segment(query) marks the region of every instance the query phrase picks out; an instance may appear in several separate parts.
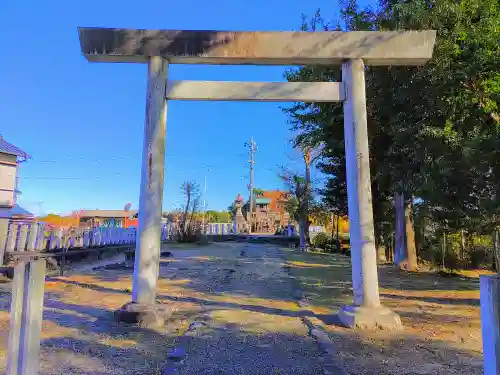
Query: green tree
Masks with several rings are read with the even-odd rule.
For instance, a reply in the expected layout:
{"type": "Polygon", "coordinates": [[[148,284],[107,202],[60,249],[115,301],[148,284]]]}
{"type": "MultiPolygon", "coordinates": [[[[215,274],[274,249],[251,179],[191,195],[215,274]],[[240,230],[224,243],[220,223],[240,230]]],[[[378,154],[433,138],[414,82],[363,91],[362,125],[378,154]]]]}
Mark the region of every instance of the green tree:
{"type": "MultiPolygon", "coordinates": [[[[399,229],[404,231],[407,262],[415,248],[412,244],[413,218],[412,205],[416,198],[427,208],[423,211],[434,221],[478,226],[485,231],[498,226],[498,188],[500,180],[499,144],[500,50],[500,4],[495,0],[462,0],[406,1],[382,0],[376,10],[360,9],[354,0],[342,3],[341,20],[348,30],[437,29],[437,39],[433,58],[426,66],[414,68],[402,67],[367,67],[366,74],[367,103],[373,202],[376,238],[379,243],[386,242],[390,234],[382,223],[392,221],[394,196],[402,197],[404,204],[397,214],[406,224],[399,229]]],[[[346,207],[345,161],[342,106],[334,103],[299,103],[284,110],[289,116],[292,128],[299,133],[297,143],[325,144],[318,167],[330,178],[322,192],[325,201],[341,210],[346,207]]],[[[304,67],[287,73],[286,78],[290,81],[340,81],[340,67],[304,67]]],[[[319,12],[312,20],[313,26],[321,22],[319,12]]],[[[303,29],[313,28],[304,24],[303,29]]]]}
{"type": "MultiPolygon", "coordinates": [[[[207,222],[220,223],[227,223],[231,222],[232,217],[232,213],[227,211],[223,211],[207,210],[206,213],[206,218],[207,222]]],[[[228,207],[232,210],[232,206],[228,207]]]]}

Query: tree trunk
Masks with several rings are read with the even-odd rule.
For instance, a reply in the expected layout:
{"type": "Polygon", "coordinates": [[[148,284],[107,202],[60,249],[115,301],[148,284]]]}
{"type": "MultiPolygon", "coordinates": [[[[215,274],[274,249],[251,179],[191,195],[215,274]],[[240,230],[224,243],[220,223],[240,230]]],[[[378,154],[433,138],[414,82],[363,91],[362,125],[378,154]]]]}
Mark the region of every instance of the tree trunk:
{"type": "Polygon", "coordinates": [[[187,232],[187,217],[189,209],[191,197],[191,195],[189,191],[187,193],[187,198],[186,205],[183,217],[183,221],[182,226],[183,236],[185,236],[187,232]]]}
{"type": "Polygon", "coordinates": [[[395,260],[395,233],[391,233],[391,237],[390,240],[391,246],[390,250],[391,254],[391,259],[394,264],[395,260]]]}
{"type": "Polygon", "coordinates": [[[304,218],[305,238],[307,246],[310,245],[309,223],[309,219],[308,215],[309,211],[309,204],[311,197],[311,176],[310,169],[311,157],[311,153],[309,149],[304,155],[305,165],[305,191],[303,208],[304,212],[303,211],[304,218]]]}
{"type": "Polygon", "coordinates": [[[394,265],[400,266],[401,262],[406,258],[405,233],[405,226],[404,222],[405,218],[404,209],[404,198],[403,194],[396,193],[394,198],[395,206],[395,227],[394,250],[394,265]]]}
{"type": "Polygon", "coordinates": [[[384,264],[387,262],[386,253],[386,248],[383,237],[381,236],[380,235],[377,247],[377,258],[378,264],[384,264]]]}
{"type": "Polygon", "coordinates": [[[334,232],[335,228],[334,225],[335,217],[333,213],[331,215],[331,239],[330,241],[333,246],[334,236],[334,232]]]}
{"type": "Polygon", "coordinates": [[[299,220],[299,232],[300,244],[300,248],[301,250],[305,249],[307,244],[306,241],[306,237],[305,233],[306,227],[305,229],[304,219],[301,214],[301,218],[299,220]]]}
{"type": "Polygon", "coordinates": [[[442,239],[442,250],[441,257],[442,255],[441,264],[441,268],[444,269],[446,268],[445,260],[446,256],[446,243],[447,245],[446,236],[446,232],[443,232],[442,239]]]}
{"type": "Polygon", "coordinates": [[[336,242],[337,250],[340,254],[342,252],[341,243],[340,244],[339,233],[340,215],[337,215],[336,235],[336,242]]]}
{"type": "Polygon", "coordinates": [[[417,259],[416,247],[415,242],[415,236],[413,218],[412,206],[412,202],[410,199],[405,206],[405,229],[406,241],[407,267],[408,271],[416,271],[418,266],[417,259]]]}
{"type": "Polygon", "coordinates": [[[495,230],[493,234],[492,243],[493,241],[493,257],[494,267],[493,267],[499,274],[500,270],[500,250],[499,235],[498,230],[495,230]]]}
{"type": "Polygon", "coordinates": [[[384,242],[386,251],[386,262],[389,263],[390,263],[394,261],[392,238],[392,233],[388,233],[390,234],[386,234],[384,238],[384,242]]]}
{"type": "Polygon", "coordinates": [[[460,232],[460,258],[461,260],[465,259],[465,242],[464,229],[461,229],[460,232]]]}

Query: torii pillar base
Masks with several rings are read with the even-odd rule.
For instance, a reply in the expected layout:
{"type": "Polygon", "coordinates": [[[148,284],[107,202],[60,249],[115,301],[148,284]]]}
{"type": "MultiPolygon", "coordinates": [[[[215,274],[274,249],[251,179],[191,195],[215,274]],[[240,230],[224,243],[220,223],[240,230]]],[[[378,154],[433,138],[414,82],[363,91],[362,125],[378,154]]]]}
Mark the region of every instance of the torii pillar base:
{"type": "Polygon", "coordinates": [[[338,313],[338,317],[343,325],[350,328],[371,329],[397,330],[404,329],[399,315],[388,308],[380,306],[378,307],[370,307],[356,306],[350,305],[352,306],[343,306],[338,313]]]}
{"type": "Polygon", "coordinates": [[[131,324],[136,324],[143,328],[151,328],[162,327],[172,317],[172,309],[168,305],[162,304],[142,304],[133,302],[129,302],[114,312],[115,319],[120,322],[131,324]]]}

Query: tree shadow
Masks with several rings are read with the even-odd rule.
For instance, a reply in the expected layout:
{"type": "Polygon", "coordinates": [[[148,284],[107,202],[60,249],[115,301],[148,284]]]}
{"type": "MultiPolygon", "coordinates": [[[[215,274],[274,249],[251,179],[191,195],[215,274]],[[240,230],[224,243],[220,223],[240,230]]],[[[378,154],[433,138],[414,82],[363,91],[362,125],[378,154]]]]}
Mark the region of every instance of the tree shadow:
{"type": "Polygon", "coordinates": [[[402,335],[389,337],[383,334],[378,338],[366,340],[359,332],[347,330],[327,333],[332,341],[327,346],[319,345],[312,336],[302,336],[288,332],[271,332],[264,334],[254,331],[255,327],[229,323],[223,323],[214,327],[204,326],[188,331],[180,337],[174,334],[164,334],[151,330],[124,325],[120,331],[108,326],[106,330],[92,331],[90,322],[80,326],[78,336],[69,336],[47,339],[42,342],[41,350],[42,362],[42,375],[59,373],[84,374],[134,374],[163,374],[166,368],[177,369],[176,374],[287,374],[323,374],[326,368],[340,370],[334,374],[439,374],[469,375],[482,374],[481,354],[457,348],[438,340],[430,341],[402,335]],[[181,364],[168,360],[168,353],[174,348],[181,348],[187,355],[181,364]],[[404,367],[407,372],[400,372],[404,367]]]}
{"type": "Polygon", "coordinates": [[[385,298],[398,299],[408,300],[419,301],[430,303],[434,303],[446,305],[463,305],[480,306],[480,298],[453,298],[449,297],[443,298],[435,297],[413,296],[406,296],[398,295],[387,293],[381,293],[380,296],[385,298]]]}
{"type": "Polygon", "coordinates": [[[452,277],[442,276],[436,273],[428,272],[409,272],[400,270],[392,266],[379,267],[379,278],[381,287],[391,289],[401,289],[427,291],[434,290],[469,291],[475,291],[479,290],[479,279],[464,277],[452,277]]]}
{"type": "MultiPolygon", "coordinates": [[[[275,373],[318,374],[322,373],[316,358],[319,353],[314,341],[310,336],[303,337],[290,333],[279,332],[264,334],[252,333],[253,326],[247,332],[239,325],[224,323],[216,327],[204,327],[202,332],[188,332],[184,336],[136,327],[119,323],[118,327],[103,323],[103,329],[95,329],[96,322],[90,320],[86,322],[82,317],[80,323],[76,325],[79,334],[69,336],[50,338],[42,341],[41,347],[42,369],[41,374],[45,375],[66,372],[73,374],[136,374],[163,374],[164,367],[177,367],[173,362],[168,360],[168,353],[175,348],[181,348],[188,354],[185,363],[180,365],[178,374],[254,374],[275,373]]],[[[59,322],[62,316],[51,316],[59,322]]]]}
{"type": "Polygon", "coordinates": [[[328,332],[333,344],[333,350],[336,354],[337,365],[344,369],[346,373],[359,375],[366,374],[399,374],[412,375],[423,374],[476,375],[483,374],[483,367],[482,356],[480,352],[471,351],[438,339],[431,340],[402,333],[398,334],[390,334],[383,332],[379,332],[366,335],[362,332],[348,332],[344,330],[343,332],[328,332]]]}
{"type": "MultiPolygon", "coordinates": [[[[312,311],[303,309],[299,310],[290,310],[270,307],[252,304],[245,304],[234,302],[215,301],[213,300],[194,297],[186,297],[172,296],[162,293],[157,296],[158,303],[175,302],[181,302],[194,304],[207,307],[222,309],[235,309],[280,316],[301,318],[306,317],[314,317],[319,319],[327,324],[335,324],[342,325],[335,315],[325,314],[316,314],[312,311]]],[[[56,309],[68,309],[76,312],[112,322],[110,318],[110,311],[103,309],[72,304],[63,303],[59,301],[49,301],[45,301],[45,307],[56,309]]],[[[130,295],[132,294],[127,291],[100,286],[96,284],[84,283],[68,280],[58,280],[59,283],[74,285],[79,287],[88,288],[97,291],[107,293],[116,293],[130,295]]],[[[52,317],[55,322],[60,313],[56,312],[44,312],[44,316],[48,319],[52,317]]],[[[81,319],[75,318],[75,322],[84,322],[85,319],[81,319]]]]}

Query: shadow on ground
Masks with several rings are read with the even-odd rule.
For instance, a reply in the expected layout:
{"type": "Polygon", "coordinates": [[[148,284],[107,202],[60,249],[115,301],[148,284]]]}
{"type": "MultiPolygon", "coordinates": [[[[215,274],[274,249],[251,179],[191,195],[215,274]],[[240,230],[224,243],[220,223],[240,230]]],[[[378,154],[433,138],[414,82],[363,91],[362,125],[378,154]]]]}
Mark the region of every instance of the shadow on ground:
{"type": "MultiPolygon", "coordinates": [[[[312,349],[311,354],[304,350],[304,345],[295,345],[303,338],[287,332],[271,334],[251,332],[254,327],[247,327],[244,332],[238,324],[226,323],[214,329],[192,331],[181,339],[172,334],[162,334],[152,330],[114,324],[108,320],[105,331],[93,329],[95,321],[82,319],[78,325],[78,336],[69,336],[46,339],[42,344],[42,358],[57,362],[57,371],[51,366],[44,366],[42,374],[48,375],[64,373],[79,374],[162,374],[165,366],[175,366],[167,361],[167,354],[173,347],[182,348],[187,356],[184,364],[177,366],[180,374],[322,374],[322,354],[308,361],[306,356],[318,354],[312,349]],[[279,343],[288,343],[285,347],[295,349],[285,351],[279,343]],[[304,359],[310,366],[304,368],[304,359]]],[[[352,374],[482,374],[480,356],[476,353],[451,347],[448,343],[440,341],[429,342],[411,337],[395,337],[369,341],[350,331],[334,333],[333,340],[338,345],[341,341],[342,349],[337,355],[336,362],[352,374]],[[389,356],[396,351],[400,357],[389,356]]],[[[101,319],[110,312],[93,309],[93,318],[101,319]]],[[[72,311],[73,306],[62,306],[69,312],[83,312],[80,307],[72,311]]],[[[60,324],[61,316],[48,316],[47,319],[54,319],[60,324]]],[[[307,348],[313,348],[312,339],[307,348]]]]}

